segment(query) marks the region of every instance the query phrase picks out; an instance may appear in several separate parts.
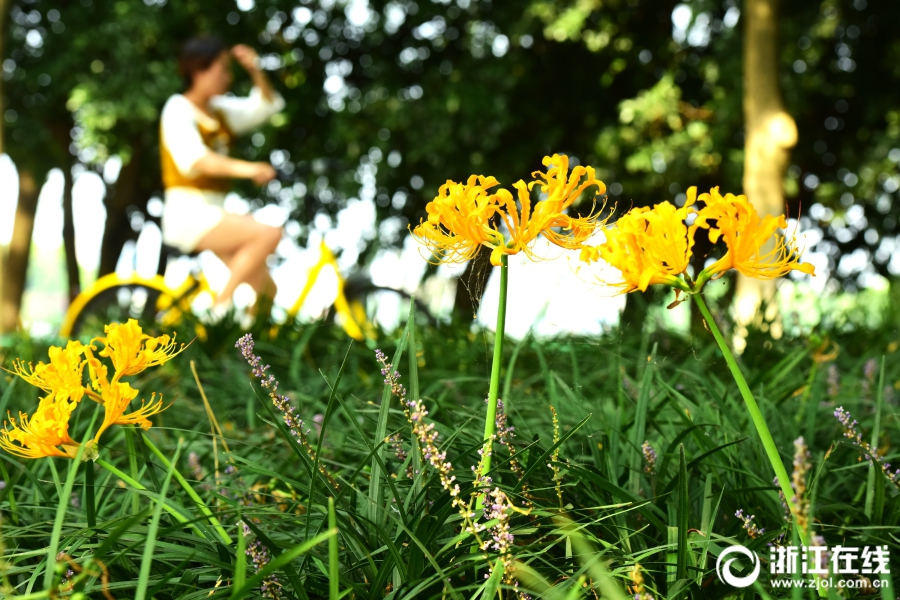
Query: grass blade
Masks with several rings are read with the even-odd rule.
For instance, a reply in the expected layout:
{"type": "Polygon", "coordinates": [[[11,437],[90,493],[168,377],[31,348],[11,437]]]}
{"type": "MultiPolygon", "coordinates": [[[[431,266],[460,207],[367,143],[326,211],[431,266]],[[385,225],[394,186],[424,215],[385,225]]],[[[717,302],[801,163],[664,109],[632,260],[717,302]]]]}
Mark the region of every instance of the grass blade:
{"type": "Polygon", "coordinates": [[[555,586],[544,578],[541,574],[528,565],[518,561],[513,562],[514,575],[523,587],[525,591],[529,591],[539,595],[537,597],[547,600],[567,600],[570,598],[579,598],[579,586],[575,586],[573,589],[577,595],[565,595],[558,586],[555,586]]]}
{"type": "Polygon", "coordinates": [[[557,522],[563,532],[571,541],[576,554],[593,580],[593,584],[600,591],[603,598],[610,600],[628,600],[622,589],[600,558],[600,553],[588,542],[571,521],[558,516],[557,522]]]}
{"type": "MultiPolygon", "coordinates": [[[[148,488],[144,485],[123,472],[111,464],[102,459],[98,459],[96,463],[117,477],[123,482],[138,492],[149,492],[148,488]]],[[[184,515],[175,507],[169,503],[165,503],[165,510],[171,514],[180,524],[190,524],[195,530],[201,538],[206,539],[206,536],[195,525],[191,523],[190,519],[184,515]]]]}
{"type": "Polygon", "coordinates": [[[649,404],[651,384],[654,378],[655,370],[655,359],[657,346],[655,342],[646,363],[644,367],[641,376],[635,415],[634,425],[630,436],[631,448],[629,463],[629,490],[637,496],[640,492],[640,478],[642,454],[640,449],[645,437],[647,413],[649,404]]]}
{"type": "MultiPolygon", "coordinates": [[[[876,524],[880,524],[883,513],[885,496],[884,479],[881,474],[876,472],[879,468],[871,460],[868,467],[864,515],[876,524]]],[[[884,375],[885,365],[884,356],[881,356],[879,373],[875,390],[875,412],[871,443],[872,448],[879,448],[880,427],[884,402],[884,375]]]]}
{"type": "Polygon", "coordinates": [[[498,558],[495,563],[490,576],[481,587],[481,598],[484,600],[489,600],[497,595],[503,577],[504,569],[502,559],[498,558]]]}
{"type": "Polygon", "coordinates": [[[55,574],[55,568],[62,526],[70,500],[76,474],[81,463],[81,455],[85,444],[81,444],[75,458],[70,463],[65,483],[59,498],[56,514],[54,521],[49,545],[47,549],[46,568],[44,580],[44,587],[48,589],[53,586],[55,574]]]}
{"type": "MultiPolygon", "coordinates": [[[[328,539],[329,573],[329,600],[336,600],[340,597],[339,580],[338,536],[334,535],[328,539]]],[[[329,530],[337,532],[338,531],[333,497],[328,497],[328,524],[329,530]]]]}
{"type": "Polygon", "coordinates": [[[134,596],[135,600],[144,600],[147,594],[150,572],[159,526],[159,522],[172,476],[175,471],[174,464],[179,458],[183,441],[179,440],[174,453],[173,460],[167,466],[167,472],[162,484],[159,498],[156,503],[146,535],[144,548],[134,596]]]}
{"type": "Polygon", "coordinates": [[[237,527],[237,534],[238,537],[235,558],[235,567],[233,577],[233,587],[238,588],[243,586],[246,580],[247,555],[246,554],[247,540],[242,527],[237,527]]]}
{"type": "MultiPolygon", "coordinates": [[[[46,569],[44,577],[44,587],[49,590],[53,584],[56,573],[55,568],[61,534],[62,526],[70,501],[76,475],[93,428],[96,418],[96,412],[94,412],[84,437],[76,452],[75,456],[70,463],[65,483],[60,494],[50,540],[47,550],[46,569]]],[[[51,467],[55,466],[51,462],[51,467]]]]}
{"type": "Polygon", "coordinates": [[[216,517],[200,497],[189,483],[165,456],[147,436],[142,436],[145,444],[163,463],[168,468],[172,468],[174,477],[200,510],[207,518],[218,534],[223,542],[227,545],[232,545],[232,540],[216,517]]]}
{"type": "Polygon", "coordinates": [[[689,491],[684,445],[679,444],[679,473],[678,498],[677,512],[678,516],[676,579],[682,580],[687,578],[688,558],[688,542],[687,537],[689,518],[689,491]]]}

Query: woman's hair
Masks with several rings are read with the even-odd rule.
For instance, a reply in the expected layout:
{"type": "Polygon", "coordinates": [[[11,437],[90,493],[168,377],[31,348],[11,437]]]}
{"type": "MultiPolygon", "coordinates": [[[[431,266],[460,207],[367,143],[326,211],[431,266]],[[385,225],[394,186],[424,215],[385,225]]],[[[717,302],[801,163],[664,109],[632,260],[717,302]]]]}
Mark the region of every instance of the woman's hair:
{"type": "Polygon", "coordinates": [[[228,48],[222,40],[214,36],[197,36],[188,40],[182,45],[178,60],[178,69],[184,83],[185,89],[190,88],[195,73],[205,70],[218,58],[220,54],[228,48]]]}

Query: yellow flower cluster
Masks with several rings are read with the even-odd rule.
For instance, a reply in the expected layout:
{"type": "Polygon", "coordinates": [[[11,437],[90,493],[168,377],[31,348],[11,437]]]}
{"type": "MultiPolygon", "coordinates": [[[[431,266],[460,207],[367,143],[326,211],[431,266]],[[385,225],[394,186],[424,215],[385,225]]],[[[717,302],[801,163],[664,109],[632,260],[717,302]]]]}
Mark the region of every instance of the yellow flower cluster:
{"type": "Polygon", "coordinates": [[[621,287],[623,292],[638,290],[645,291],[649,285],[661,283],[687,291],[700,289],[706,281],[719,277],[731,268],[751,278],[766,279],[781,277],[793,269],[814,275],[813,265],[799,262],[799,251],[778,231],[787,227],[786,216],[760,216],[744,195],[720,194],[718,187],[698,196],[696,186],[687,190],[687,199],[683,207],[675,208],[670,202],[663,202],[651,207],[634,208],[618,220],[612,228],[606,231],[606,241],[598,247],[583,252],[581,257],[588,261],[601,257],[621,272],[622,280],[613,284],[621,287]],[[726,249],[724,255],[702,271],[693,283],[684,279],[691,256],[694,233],[697,228],[705,228],[712,243],[723,242],[726,249]],[[697,210],[698,202],[704,205],[697,210]]]}
{"type": "Polygon", "coordinates": [[[568,156],[556,154],[543,158],[546,172],[534,171],[531,182],[517,181],[512,186],[513,192],[502,188],[492,192],[500,183],[493,176],[471,175],[464,184],[448,180],[426,207],[427,218],[414,229],[413,235],[431,251],[437,262],[464,262],[474,257],[482,245],[491,249],[491,264],[501,265],[501,255],[523,252],[531,257],[530,243],[541,234],[551,242],[563,248],[580,250],[581,260],[589,262],[602,258],[621,272],[621,281],[611,283],[625,293],[637,290],[644,291],[652,284],[669,285],[685,291],[698,291],[707,281],[733,269],[749,277],[767,279],[781,277],[793,269],[814,275],[813,265],[799,263],[799,251],[779,231],[787,227],[786,216],[760,216],[744,195],[720,194],[718,186],[698,196],[696,187],[688,188],[685,205],[679,208],[667,201],[648,207],[635,207],[605,230],[606,241],[598,246],[588,246],[586,241],[608,221],[593,210],[586,217],[572,217],[564,214],[582,194],[593,187],[597,195],[605,193],[606,185],[596,178],[593,167],[575,166],[570,173],[568,156]],[[726,252],[692,281],[686,273],[691,259],[695,233],[698,228],[706,229],[712,243],[723,242],[726,252]],[[532,203],[531,192],[539,188],[542,199],[532,203]]]}
{"type": "Polygon", "coordinates": [[[426,207],[427,218],[414,229],[413,235],[431,251],[438,262],[463,262],[473,258],[481,245],[491,249],[491,263],[496,266],[501,265],[501,256],[522,252],[531,256],[530,243],[542,233],[552,243],[567,249],[581,249],[597,227],[603,224],[598,210],[580,218],[568,216],[565,212],[587,189],[596,188],[596,195],[605,193],[606,185],[596,178],[593,167],[576,166],[569,172],[569,157],[559,154],[543,157],[546,172],[534,171],[530,182],[519,180],[512,185],[515,195],[507,189],[491,190],[500,184],[493,176],[471,175],[464,184],[449,180],[439,188],[439,193],[426,207]],[[543,198],[532,203],[531,193],[534,188],[539,189],[543,198]]]}
{"type": "Polygon", "coordinates": [[[17,418],[11,416],[0,431],[0,447],[10,453],[25,458],[54,456],[74,458],[78,445],[69,435],[69,419],[84,397],[104,406],[104,419],[91,440],[94,446],[106,429],[113,425],[136,424],[147,430],[151,425],[149,417],[165,410],[161,399],[154,394],[136,410],[126,413],[130,403],[140,392],[121,379],[167,361],[184,349],[184,345],[176,345],[174,338],[167,335],[154,337],[144,334],[138,322],[131,318],[126,324],[113,323],[105,327],[105,336],[95,338],[88,346],[76,341],[69,341],[65,347],[51,347],[48,352],[49,362],[32,365],[19,360],[14,363],[14,373],[47,394],[41,399],[33,415],[20,412],[17,418]],[[108,367],[99,357],[108,358],[114,372],[110,378],[108,367]],[[103,344],[103,348],[97,353],[95,343],[103,344]],[[86,384],[84,374],[86,366],[88,374],[86,384]]]}

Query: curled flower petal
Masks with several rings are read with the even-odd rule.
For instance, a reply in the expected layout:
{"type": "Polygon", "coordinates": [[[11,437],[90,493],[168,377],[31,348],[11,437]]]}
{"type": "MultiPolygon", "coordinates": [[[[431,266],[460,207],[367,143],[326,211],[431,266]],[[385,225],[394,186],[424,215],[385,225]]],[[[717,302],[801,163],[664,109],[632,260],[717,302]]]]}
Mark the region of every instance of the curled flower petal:
{"type": "Polygon", "coordinates": [[[144,334],[136,321],[132,319],[124,324],[107,324],[105,337],[96,338],[105,347],[97,354],[94,347],[70,340],[65,348],[51,347],[48,352],[49,363],[27,364],[20,360],[15,361],[12,373],[48,393],[40,401],[34,414],[19,412],[17,418],[9,414],[0,431],[0,449],[24,458],[57,457],[75,458],[78,445],[69,435],[69,418],[85,396],[104,406],[104,418],[98,429],[83,451],[82,458],[97,459],[97,441],[109,426],[135,424],[147,430],[151,425],[149,417],[165,410],[161,398],[154,394],[136,410],[128,412],[129,405],[138,395],[138,390],[120,379],[126,376],[136,374],[151,366],[162,364],[184,349],[184,345],[178,346],[169,335],[154,337],[144,334]],[[108,358],[114,368],[110,378],[108,366],[101,361],[101,357],[108,358]],[[88,384],[84,382],[85,365],[88,372],[88,384]]]}
{"type": "Polygon", "coordinates": [[[533,180],[529,185],[529,189],[538,187],[546,197],[535,204],[533,213],[529,216],[523,213],[522,226],[514,235],[518,243],[524,247],[541,233],[554,244],[567,249],[580,249],[597,228],[605,224],[608,219],[600,219],[605,203],[596,211],[592,210],[586,217],[570,217],[565,212],[586,192],[593,187],[597,196],[606,193],[605,183],[595,177],[595,170],[589,166],[575,166],[569,172],[569,159],[567,155],[555,154],[551,156],[545,156],[542,162],[547,167],[546,172],[536,171],[532,173],[533,180]]]}
{"type": "Polygon", "coordinates": [[[437,196],[426,206],[427,220],[422,221],[412,233],[415,238],[432,251],[438,262],[464,262],[474,257],[481,245],[493,248],[504,244],[503,236],[491,222],[498,209],[497,198],[488,191],[499,184],[495,178],[472,174],[464,184],[449,180],[440,188],[437,196]]]}
{"type": "MultiPolygon", "coordinates": [[[[150,428],[152,424],[149,417],[160,413],[169,407],[163,405],[162,396],[154,393],[148,401],[142,402],[140,408],[129,413],[124,413],[124,409],[115,419],[112,424],[124,425],[135,424],[145,430],[150,428]]],[[[123,405],[127,408],[127,402],[123,405]]]]}
{"type": "Polygon", "coordinates": [[[119,381],[119,373],[115,374],[110,381],[108,374],[108,368],[88,349],[86,353],[91,384],[97,393],[98,401],[104,408],[104,419],[93,438],[96,443],[106,430],[113,425],[137,424],[146,429],[150,427],[149,417],[165,410],[160,399],[153,395],[150,401],[141,405],[139,409],[130,413],[125,414],[131,402],[140,392],[128,383],[119,381]]]}

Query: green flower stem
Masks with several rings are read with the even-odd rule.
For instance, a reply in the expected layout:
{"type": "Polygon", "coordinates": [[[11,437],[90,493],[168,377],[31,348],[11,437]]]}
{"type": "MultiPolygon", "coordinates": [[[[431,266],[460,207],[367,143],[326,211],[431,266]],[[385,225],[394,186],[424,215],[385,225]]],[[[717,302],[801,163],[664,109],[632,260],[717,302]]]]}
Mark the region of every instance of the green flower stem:
{"type": "MultiPolygon", "coordinates": [[[[703,286],[711,279],[713,274],[705,269],[698,274],[698,275],[694,283],[694,290],[698,293],[702,290],[703,286]]],[[[687,291],[690,291],[689,287],[687,291]]]]}
{"type": "Polygon", "coordinates": [[[487,454],[484,458],[481,475],[485,475],[490,471],[491,457],[490,453],[495,429],[496,413],[499,389],[503,341],[505,333],[505,325],[508,279],[508,262],[506,254],[502,254],[500,269],[500,287],[496,328],[488,399],[483,438],[485,441],[487,454]]]}
{"type": "Polygon", "coordinates": [[[232,545],[232,540],[218,520],[196,492],[178,470],[172,467],[172,463],[153,443],[148,436],[142,436],[143,440],[152,453],[156,455],[163,463],[167,468],[172,470],[173,475],[184,490],[188,494],[218,533],[222,541],[227,545],[232,545]]]}
{"type": "Polygon", "coordinates": [[[788,507],[796,522],[796,506],[793,500],[794,493],[790,486],[790,479],[779,454],[767,424],[729,347],[717,326],[701,294],[696,292],[693,296],[718,345],[745,402],[747,408],[781,488],[788,507]]]}

